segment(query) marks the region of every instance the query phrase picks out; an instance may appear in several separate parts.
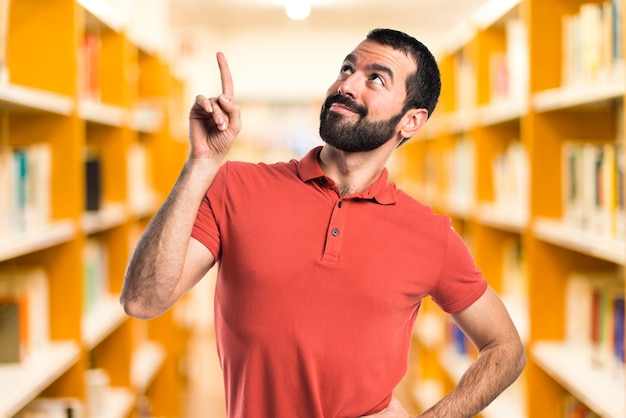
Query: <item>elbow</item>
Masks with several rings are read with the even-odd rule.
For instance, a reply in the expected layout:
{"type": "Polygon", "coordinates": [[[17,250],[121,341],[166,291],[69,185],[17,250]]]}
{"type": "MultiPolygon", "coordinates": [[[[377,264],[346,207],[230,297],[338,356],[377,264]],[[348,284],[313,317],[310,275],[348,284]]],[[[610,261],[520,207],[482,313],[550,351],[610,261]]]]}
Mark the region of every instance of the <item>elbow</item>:
{"type": "Polygon", "coordinates": [[[527,354],[523,344],[520,343],[520,345],[517,364],[518,376],[522,373],[526,366],[527,362],[527,354]]]}
{"type": "Polygon", "coordinates": [[[125,314],[130,317],[144,320],[148,320],[153,319],[157,317],[163,313],[163,310],[158,310],[150,307],[150,304],[143,303],[142,301],[130,299],[123,295],[120,299],[120,303],[125,314]]]}

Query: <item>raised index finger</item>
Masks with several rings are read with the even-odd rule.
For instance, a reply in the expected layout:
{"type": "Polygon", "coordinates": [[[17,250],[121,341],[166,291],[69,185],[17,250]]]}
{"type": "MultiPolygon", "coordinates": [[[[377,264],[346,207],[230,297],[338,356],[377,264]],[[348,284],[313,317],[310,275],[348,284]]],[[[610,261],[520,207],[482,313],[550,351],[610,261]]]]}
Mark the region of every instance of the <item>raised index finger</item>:
{"type": "Polygon", "coordinates": [[[217,59],[221,77],[222,93],[228,97],[233,98],[234,96],[234,91],[232,78],[230,70],[226,58],[223,53],[219,52],[217,54],[217,59]]]}

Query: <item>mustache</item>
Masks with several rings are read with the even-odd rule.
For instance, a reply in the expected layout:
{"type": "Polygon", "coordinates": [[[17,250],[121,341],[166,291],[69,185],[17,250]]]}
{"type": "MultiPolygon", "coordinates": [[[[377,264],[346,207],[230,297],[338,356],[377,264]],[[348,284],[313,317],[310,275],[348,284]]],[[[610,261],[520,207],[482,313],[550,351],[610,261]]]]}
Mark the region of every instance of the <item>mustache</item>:
{"type": "Polygon", "coordinates": [[[335,94],[328,97],[325,101],[324,105],[324,109],[327,110],[331,105],[335,104],[339,104],[343,105],[352,111],[358,114],[362,117],[365,117],[368,113],[368,109],[364,106],[359,104],[345,95],[335,94]]]}

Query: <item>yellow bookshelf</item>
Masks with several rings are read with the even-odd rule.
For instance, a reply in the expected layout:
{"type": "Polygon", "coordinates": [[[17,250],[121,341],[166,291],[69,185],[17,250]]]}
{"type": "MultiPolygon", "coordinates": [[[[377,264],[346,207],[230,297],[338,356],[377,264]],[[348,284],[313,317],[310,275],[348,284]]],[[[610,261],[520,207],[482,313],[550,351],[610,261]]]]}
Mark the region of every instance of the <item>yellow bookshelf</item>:
{"type": "MultiPolygon", "coordinates": [[[[27,269],[37,266],[45,275],[47,310],[42,312],[28,310],[27,328],[32,314],[45,323],[45,338],[16,361],[0,364],[0,417],[12,417],[38,398],[75,399],[83,406],[86,416],[132,417],[148,411],[155,416],[178,416],[184,380],[178,367],[184,354],[185,332],[170,312],[153,321],[132,320],[124,315],[118,301],[127,259],[138,235],[169,190],[186,156],[187,143],[179,127],[184,84],[157,50],[148,50],[128,37],[127,21],[104,0],[26,0],[8,2],[7,25],[0,90],[0,156],[4,171],[0,171],[0,184],[4,195],[0,200],[0,214],[11,222],[0,223],[0,281],[0,292],[29,300],[31,293],[18,293],[19,283],[28,283],[27,269]],[[99,206],[87,211],[88,186],[94,191],[85,167],[87,155],[99,157],[99,206]],[[24,179],[16,178],[13,169],[18,153],[25,163],[24,179]],[[104,387],[97,394],[84,384],[88,380],[104,387]]],[[[26,347],[31,347],[30,335],[26,347]]]]}
{"type": "MultiPolygon", "coordinates": [[[[625,235],[623,226],[624,208],[618,207],[617,196],[624,193],[623,183],[618,191],[617,169],[607,162],[624,159],[624,89],[623,14],[624,2],[560,0],[491,1],[470,20],[457,38],[438,53],[444,88],[439,106],[427,128],[400,149],[398,183],[437,211],[451,215],[455,227],[466,239],[487,279],[503,298],[524,339],[530,359],[522,377],[480,416],[569,417],[569,404],[586,407],[604,418],[625,416],[624,364],[611,360],[602,366],[594,365],[595,342],[573,342],[569,335],[571,326],[567,305],[590,303],[582,298],[571,300],[570,278],[582,271],[591,276],[609,272],[617,282],[613,297],[624,292],[625,235]],[[569,143],[584,145],[591,165],[577,164],[575,173],[565,151],[569,143]],[[572,50],[572,34],[564,33],[576,18],[582,26],[581,51],[572,50]],[[597,200],[582,199],[582,212],[570,203],[573,180],[583,195],[589,191],[597,200]],[[601,176],[589,173],[594,161],[603,166],[601,176]],[[608,22],[619,22],[620,31],[611,37],[608,22]],[[449,195],[465,197],[461,205],[449,195]],[[582,38],[595,39],[589,47],[582,38]],[[613,14],[613,19],[597,20],[613,14]]],[[[417,405],[424,409],[450,389],[472,358],[458,355],[448,336],[431,337],[447,322],[437,307],[429,301],[417,321],[409,379],[417,405]]]]}

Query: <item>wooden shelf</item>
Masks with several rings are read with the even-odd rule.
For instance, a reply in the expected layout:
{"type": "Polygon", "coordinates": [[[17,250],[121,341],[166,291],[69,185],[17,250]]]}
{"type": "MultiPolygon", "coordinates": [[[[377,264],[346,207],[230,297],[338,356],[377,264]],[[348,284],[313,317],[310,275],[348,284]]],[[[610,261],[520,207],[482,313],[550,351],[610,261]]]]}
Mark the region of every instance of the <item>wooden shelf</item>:
{"type": "Polygon", "coordinates": [[[88,350],[92,350],[102,341],[126,321],[127,317],[121,308],[118,296],[109,295],[96,302],[91,312],[83,317],[82,324],[82,340],[83,344],[88,350]]]}
{"type": "Polygon", "coordinates": [[[140,393],[144,393],[153,381],[157,373],[162,366],[165,359],[165,351],[159,344],[150,342],[145,342],[133,355],[131,375],[131,382],[133,387],[140,393]]]}
{"type": "Polygon", "coordinates": [[[545,112],[563,109],[583,106],[596,105],[600,103],[613,101],[619,99],[620,101],[626,92],[626,78],[620,77],[592,83],[567,86],[543,91],[535,94],[532,99],[534,109],[539,112],[545,112]]]}
{"type": "Polygon", "coordinates": [[[575,228],[558,220],[542,218],[538,218],[533,221],[533,229],[536,236],[540,239],[550,243],[601,259],[613,262],[617,264],[624,265],[626,261],[626,243],[600,236],[587,231],[575,228]]]}
{"type": "Polygon", "coordinates": [[[90,101],[81,101],[79,105],[79,116],[89,122],[115,127],[121,127],[127,125],[130,118],[127,110],[121,107],[90,101]]]}
{"type": "Polygon", "coordinates": [[[134,110],[132,117],[131,125],[133,129],[141,133],[151,134],[156,132],[163,126],[163,114],[159,110],[149,106],[140,106],[134,110]]]}
{"type": "MultiPolygon", "coordinates": [[[[0,236],[0,271],[5,280],[21,280],[20,273],[6,274],[18,270],[42,272],[41,281],[19,289],[21,299],[46,300],[46,311],[34,312],[25,325],[44,324],[46,335],[59,342],[20,365],[0,366],[0,418],[12,416],[40,393],[57,398],[74,398],[86,404],[85,375],[91,366],[102,369],[114,384],[107,410],[100,418],[133,416],[137,397],[130,378],[144,389],[154,380],[156,391],[141,394],[155,416],[180,416],[183,385],[173,377],[176,351],[183,342],[166,339],[177,331],[178,325],[167,315],[159,319],[155,338],[162,346],[151,345],[147,333],[133,332],[135,323],[125,315],[115,295],[121,292],[126,264],[138,235],[170,189],[187,157],[187,144],[174,137],[168,126],[173,114],[184,115],[185,80],[177,76],[168,57],[151,51],[151,42],[161,47],[169,29],[160,18],[167,10],[166,3],[150,4],[153,13],[145,14],[134,1],[78,0],[10,1],[4,36],[5,67],[0,68],[0,145],[7,151],[2,155],[10,162],[13,149],[25,150],[21,172],[5,167],[0,175],[7,184],[15,183],[17,188],[0,202],[5,219],[0,236]],[[88,177],[87,156],[98,156],[101,210],[85,211],[88,177]],[[141,145],[146,164],[130,165],[137,144],[141,145]],[[132,193],[140,175],[141,182],[154,189],[146,193],[132,193]],[[45,166],[36,163],[38,147],[46,153],[45,166]],[[28,206],[22,217],[11,216],[28,206]],[[97,294],[110,295],[94,302],[97,294]],[[147,36],[136,36],[148,27],[147,36]],[[26,153],[32,145],[34,153],[26,153]]],[[[2,281],[3,297],[18,292],[2,281]]],[[[149,320],[145,327],[154,330],[149,320]]]]}
{"type": "Polygon", "coordinates": [[[109,388],[106,397],[106,402],[105,410],[97,418],[124,418],[128,416],[134,406],[136,399],[132,391],[126,388],[109,388]]]}
{"type": "Polygon", "coordinates": [[[506,208],[500,208],[491,204],[482,203],[477,207],[476,216],[481,223],[496,228],[515,233],[522,233],[526,226],[528,221],[528,215],[523,210],[515,209],[510,210],[506,208]]]}
{"type": "Polygon", "coordinates": [[[71,115],[74,109],[74,101],[72,97],[42,90],[30,87],[13,84],[0,84],[0,109],[23,113],[48,113],[62,115],[66,116],[71,115]]]}
{"type": "MultiPolygon", "coordinates": [[[[626,42],[623,29],[626,19],[620,14],[618,31],[599,34],[594,44],[582,45],[577,35],[586,40],[593,36],[591,25],[568,40],[565,26],[579,18],[589,23],[592,15],[606,19],[596,25],[607,30],[607,11],[626,7],[626,0],[613,4],[608,2],[517,0],[493,1],[450,32],[438,57],[442,79],[442,91],[437,111],[437,121],[417,137],[425,140],[412,142],[400,150],[399,183],[405,190],[435,210],[450,216],[455,228],[467,242],[478,265],[506,305],[528,351],[532,347],[537,364],[550,361],[539,341],[562,338],[567,320],[564,308],[570,278],[577,273],[601,270],[618,271],[618,293],[624,285],[623,268],[626,263],[626,237],[618,236],[624,213],[610,214],[611,206],[626,190],[613,190],[616,180],[612,151],[619,165],[624,158],[624,130],[626,87],[626,58],[616,43],[626,42]],[[608,152],[592,161],[603,179],[582,178],[583,185],[570,183],[564,161],[564,145],[572,143],[608,152]],[[604,198],[597,209],[601,217],[590,221],[597,233],[567,224],[565,214],[578,214],[563,197],[575,186],[583,212],[594,206],[593,195],[604,198]],[[472,146],[467,159],[457,161],[460,139],[472,146]],[[593,60],[597,51],[618,51],[622,55],[593,60]],[[586,190],[587,184],[602,185],[601,192],[586,190]],[[518,199],[518,193],[527,193],[528,199],[518,199]]],[[[508,389],[483,415],[509,416],[524,405],[529,416],[562,416],[563,397],[592,404],[585,393],[594,393],[557,370],[537,374],[532,362],[523,380],[526,392],[514,391],[516,400],[496,413],[498,407],[512,399],[508,389]]],[[[426,377],[440,379],[445,392],[454,386],[441,375],[444,368],[455,383],[471,361],[448,351],[433,359],[441,343],[430,341],[427,323],[424,330],[415,329],[417,370],[425,370],[426,377]]],[[[624,386],[620,388],[623,397],[596,401],[609,406],[601,412],[607,416],[625,416],[624,386]],[[617,413],[609,409],[618,403],[617,413]]],[[[555,355],[555,363],[575,371],[581,359],[564,352],[562,358],[555,355]]],[[[590,153],[585,154],[586,163],[591,162],[590,153]]],[[[583,175],[593,173],[588,165],[583,175]]]]}
{"type": "Polygon", "coordinates": [[[99,232],[121,225],[128,220],[128,212],[124,203],[115,203],[110,205],[109,205],[99,211],[83,213],[81,220],[81,225],[84,232],[88,234],[93,234],[99,232]]]}
{"type": "Polygon", "coordinates": [[[527,103],[523,101],[505,101],[489,104],[478,109],[478,123],[482,126],[489,126],[519,120],[527,111],[527,103]]]}
{"type": "Polygon", "coordinates": [[[591,365],[591,351],[580,346],[575,346],[560,342],[541,341],[534,344],[531,351],[533,359],[542,369],[598,414],[605,418],[621,418],[626,416],[626,392],[623,381],[614,381],[606,370],[598,370],[591,365]]]}
{"type": "Polygon", "coordinates": [[[75,237],[77,231],[76,224],[71,220],[53,222],[52,224],[23,233],[0,237],[0,261],[8,260],[19,256],[24,255],[70,241],[75,237]]]}
{"type": "Polygon", "coordinates": [[[22,363],[18,364],[8,364],[0,365],[0,403],[0,417],[11,417],[38,395],[48,386],[78,361],[80,354],[80,347],[74,342],[54,342],[47,348],[33,354],[22,363]]]}
{"type": "Polygon", "coordinates": [[[81,5],[84,9],[94,16],[98,20],[110,28],[118,32],[122,31],[131,18],[129,6],[125,9],[114,6],[109,2],[98,0],[77,0],[77,3],[81,5]]]}

